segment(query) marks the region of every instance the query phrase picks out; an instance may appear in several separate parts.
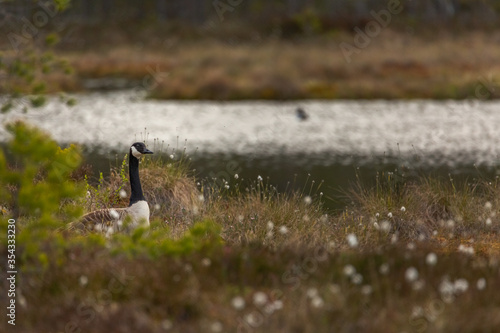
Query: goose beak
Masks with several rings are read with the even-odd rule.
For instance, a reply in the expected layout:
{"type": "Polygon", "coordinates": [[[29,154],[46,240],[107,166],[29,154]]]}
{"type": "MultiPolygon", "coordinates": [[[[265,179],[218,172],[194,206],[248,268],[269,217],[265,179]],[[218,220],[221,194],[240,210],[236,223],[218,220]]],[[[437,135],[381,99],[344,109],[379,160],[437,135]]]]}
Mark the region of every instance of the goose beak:
{"type": "Polygon", "coordinates": [[[152,154],[154,153],[146,148],[142,153],[143,154],[152,154]]]}

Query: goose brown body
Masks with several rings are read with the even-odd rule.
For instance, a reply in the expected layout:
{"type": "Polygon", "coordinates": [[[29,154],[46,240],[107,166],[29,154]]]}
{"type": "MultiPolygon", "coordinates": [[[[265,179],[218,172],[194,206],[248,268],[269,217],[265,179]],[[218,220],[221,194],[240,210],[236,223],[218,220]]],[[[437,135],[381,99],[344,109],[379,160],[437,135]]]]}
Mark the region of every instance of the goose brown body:
{"type": "Polygon", "coordinates": [[[146,148],[145,144],[141,142],[137,142],[130,147],[129,160],[129,174],[131,189],[131,194],[129,206],[125,208],[112,208],[97,210],[86,214],[77,221],[71,224],[69,228],[95,232],[119,232],[123,231],[128,232],[139,227],[149,227],[149,214],[150,216],[149,206],[143,194],[139,176],[139,160],[143,154],[152,154],[152,152],[146,148]]]}

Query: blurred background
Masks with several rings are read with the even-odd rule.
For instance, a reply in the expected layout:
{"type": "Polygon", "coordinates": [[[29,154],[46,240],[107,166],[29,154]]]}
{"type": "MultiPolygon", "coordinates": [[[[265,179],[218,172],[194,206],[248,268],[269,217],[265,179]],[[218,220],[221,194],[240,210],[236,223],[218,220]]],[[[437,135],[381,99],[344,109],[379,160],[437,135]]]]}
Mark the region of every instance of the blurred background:
{"type": "MultiPolygon", "coordinates": [[[[40,1],[0,1],[0,93],[2,97],[2,122],[25,119],[48,131],[62,144],[77,142],[85,147],[87,162],[97,171],[107,171],[133,140],[146,140],[164,154],[164,159],[177,159],[187,152],[196,176],[218,178],[222,183],[234,181],[234,175],[253,180],[261,176],[283,189],[290,181],[300,188],[314,180],[316,185],[324,181],[321,189],[333,210],[344,206],[342,191],[357,181],[376,182],[377,175],[391,173],[404,180],[431,174],[447,177],[496,178],[499,152],[498,115],[500,41],[499,24],[500,3],[496,1],[444,0],[409,1],[354,0],[218,1],[176,0],[136,1],[104,0],[40,1]]],[[[6,141],[6,132],[1,129],[0,140],[6,141]]]]}
{"type": "MultiPolygon", "coordinates": [[[[461,27],[466,29],[494,27],[498,20],[499,5],[497,1],[491,0],[474,1],[468,0],[425,0],[421,1],[401,0],[388,1],[384,0],[297,0],[267,1],[255,0],[251,1],[237,0],[232,1],[168,0],[146,0],[141,2],[121,0],[74,0],[55,2],[59,4],[71,3],[63,14],[66,22],[85,24],[112,23],[147,24],[170,22],[195,27],[201,26],[214,19],[218,19],[224,13],[231,14],[232,18],[224,17],[228,20],[239,21],[241,25],[248,24],[248,28],[266,33],[269,28],[282,28],[287,35],[298,34],[308,29],[303,21],[307,15],[316,31],[309,31],[318,33],[338,29],[351,29],[355,26],[371,21],[370,12],[378,9],[387,8],[389,4],[404,7],[404,11],[398,21],[403,24],[415,25],[430,24],[444,28],[461,27]],[[256,28],[255,23],[263,24],[256,28]]],[[[39,6],[37,2],[26,0],[2,1],[2,8],[5,15],[29,15],[39,6]]]]}

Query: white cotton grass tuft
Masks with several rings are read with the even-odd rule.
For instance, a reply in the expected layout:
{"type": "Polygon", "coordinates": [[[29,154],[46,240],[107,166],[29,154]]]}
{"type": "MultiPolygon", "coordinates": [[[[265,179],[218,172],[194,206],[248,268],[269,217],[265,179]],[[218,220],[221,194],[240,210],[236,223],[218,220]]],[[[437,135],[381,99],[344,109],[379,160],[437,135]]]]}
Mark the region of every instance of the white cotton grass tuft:
{"type": "Polygon", "coordinates": [[[22,294],[19,289],[16,296],[17,297],[17,301],[22,308],[26,309],[27,307],[27,301],[23,294],[22,294]]]}
{"type": "Polygon", "coordinates": [[[405,272],[405,279],[409,282],[413,282],[417,280],[419,275],[418,270],[414,267],[409,267],[405,272]]]}
{"type": "Polygon", "coordinates": [[[308,205],[312,203],[312,198],[309,196],[305,196],[304,199],[305,204],[308,205]]]}
{"type": "Polygon", "coordinates": [[[283,307],[283,301],[279,300],[275,300],[272,304],[275,310],[281,310],[283,307]]]}
{"type": "Polygon", "coordinates": [[[269,304],[273,308],[273,312],[277,310],[279,310],[283,309],[283,301],[278,299],[274,301],[269,304]]]}
{"type": "Polygon", "coordinates": [[[458,248],[458,251],[469,255],[474,255],[475,252],[473,247],[471,246],[467,246],[463,244],[460,244],[458,248]]]}
{"type": "Polygon", "coordinates": [[[234,176],[234,179],[238,179],[239,177],[240,176],[236,173],[234,176]]]}
{"type": "Polygon", "coordinates": [[[234,309],[239,310],[241,310],[245,308],[245,300],[240,296],[235,296],[231,301],[231,305],[232,305],[234,309]]]}
{"type": "Polygon", "coordinates": [[[393,234],[391,237],[391,243],[394,244],[398,241],[398,236],[397,234],[393,234]]]}
{"type": "Polygon", "coordinates": [[[347,235],[347,241],[349,246],[353,248],[357,247],[359,243],[358,244],[358,240],[355,234],[351,233],[347,235]]]}
{"type": "Polygon", "coordinates": [[[114,220],[118,220],[120,216],[118,212],[114,209],[110,209],[110,211],[109,209],[110,215],[114,220]]]}
{"type": "Polygon", "coordinates": [[[349,264],[345,266],[344,265],[343,272],[344,274],[349,277],[355,274],[356,272],[356,271],[355,267],[349,264]]]}
{"type": "Polygon", "coordinates": [[[161,322],[161,326],[163,330],[169,330],[173,328],[173,324],[171,320],[167,319],[166,319],[161,322]]]}
{"type": "Polygon", "coordinates": [[[289,230],[285,225],[281,225],[283,226],[280,226],[279,231],[280,234],[284,235],[288,233],[289,231],[289,230]]]}
{"type": "Polygon", "coordinates": [[[318,290],[316,288],[312,287],[313,288],[309,288],[306,292],[307,297],[310,298],[316,297],[318,294],[318,290]]]}
{"type": "Polygon", "coordinates": [[[216,333],[224,331],[223,330],[223,326],[221,322],[217,321],[214,321],[210,326],[211,331],[216,333]]]}
{"type": "Polygon", "coordinates": [[[115,232],[113,227],[111,226],[107,228],[105,236],[107,237],[105,238],[110,238],[114,233],[115,232]]]}
{"type": "Polygon", "coordinates": [[[389,271],[390,267],[388,263],[383,263],[379,268],[379,270],[380,274],[385,275],[389,273],[389,271]]]}
{"type": "Polygon", "coordinates": [[[373,291],[373,287],[370,285],[363,285],[361,288],[361,293],[366,296],[367,296],[371,295],[373,291]]]}
{"type": "Polygon", "coordinates": [[[491,210],[492,208],[492,203],[488,201],[484,204],[486,205],[483,207],[487,210],[491,210]]]}
{"type": "Polygon", "coordinates": [[[428,253],[426,257],[426,261],[427,265],[432,266],[436,265],[437,261],[437,255],[435,253],[431,252],[432,253],[428,253]]]}
{"type": "Polygon", "coordinates": [[[253,303],[254,305],[259,307],[262,306],[267,303],[268,299],[267,295],[263,292],[259,291],[253,294],[253,303]]]}
{"type": "Polygon", "coordinates": [[[485,278],[481,278],[477,280],[476,284],[476,288],[479,290],[484,290],[486,286],[486,280],[485,278]]]}
{"type": "Polygon", "coordinates": [[[86,286],[88,283],[88,277],[84,275],[83,275],[81,276],[80,276],[79,280],[79,284],[82,286],[86,286]]]}
{"type": "Polygon", "coordinates": [[[386,233],[389,233],[392,227],[390,222],[386,220],[385,220],[380,223],[380,230],[386,233]]]}
{"type": "Polygon", "coordinates": [[[446,276],[441,282],[438,288],[439,291],[442,299],[447,303],[451,303],[453,301],[454,297],[454,287],[453,282],[452,284],[446,276]]]}
{"type": "MultiPolygon", "coordinates": [[[[453,282],[449,280],[449,279],[446,275],[441,282],[438,288],[442,298],[445,302],[450,303],[460,294],[465,293],[469,288],[469,282],[464,278],[459,278],[453,282]]],[[[478,285],[481,280],[480,278],[476,284],[476,288],[480,289],[478,285]]],[[[485,285],[485,281],[481,282],[482,286],[484,289],[485,285]]]]}
{"type": "Polygon", "coordinates": [[[254,312],[250,312],[252,313],[249,313],[244,316],[244,320],[252,327],[257,327],[261,325],[261,322],[262,318],[260,314],[261,313],[254,312]]]}
{"type": "Polygon", "coordinates": [[[324,301],[323,300],[319,295],[319,293],[317,289],[313,287],[311,288],[309,288],[306,293],[308,298],[312,299],[311,300],[311,305],[315,308],[320,308],[324,305],[324,301]]]}
{"type": "Polygon", "coordinates": [[[119,192],[120,199],[121,198],[126,198],[127,196],[127,192],[123,189],[122,188],[119,192]]]}
{"type": "Polygon", "coordinates": [[[406,212],[406,210],[405,206],[403,206],[400,208],[401,212],[406,212]]]}
{"type": "Polygon", "coordinates": [[[323,299],[319,296],[317,296],[313,298],[312,297],[311,304],[314,308],[319,308],[323,307],[324,303],[323,299]]]}
{"type": "Polygon", "coordinates": [[[393,216],[392,212],[389,212],[387,216],[388,218],[392,218],[393,216]]]}
{"type": "Polygon", "coordinates": [[[356,273],[351,277],[351,281],[353,284],[360,285],[363,281],[363,276],[361,274],[357,273],[356,273]]]}
{"type": "Polygon", "coordinates": [[[259,175],[258,174],[257,180],[260,182],[264,181],[263,180],[263,178],[259,175]]]}
{"type": "Polygon", "coordinates": [[[203,258],[201,262],[202,266],[207,267],[209,267],[211,264],[211,259],[209,258],[203,258]]]}
{"type": "Polygon", "coordinates": [[[454,284],[455,294],[467,292],[466,291],[468,290],[469,284],[467,280],[463,278],[462,278],[455,280],[454,284]]]}

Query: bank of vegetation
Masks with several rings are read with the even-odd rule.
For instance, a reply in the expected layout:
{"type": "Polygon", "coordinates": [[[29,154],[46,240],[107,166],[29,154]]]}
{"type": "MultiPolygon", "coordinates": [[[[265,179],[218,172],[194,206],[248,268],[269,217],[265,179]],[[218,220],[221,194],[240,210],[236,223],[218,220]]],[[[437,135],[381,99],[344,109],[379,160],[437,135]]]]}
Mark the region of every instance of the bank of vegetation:
{"type": "MultiPolygon", "coordinates": [[[[307,184],[302,191],[279,191],[262,179],[242,180],[244,175],[222,183],[212,179],[195,179],[188,173],[187,158],[167,163],[155,159],[143,160],[140,180],[152,208],[150,233],[138,230],[132,234],[83,235],[66,229],[66,225],[84,212],[95,208],[124,206],[122,190],[128,191],[125,165],[116,165],[108,178],[89,182],[88,168],[82,167],[77,146],[62,149],[44,133],[22,123],[14,123],[9,128],[13,138],[6,148],[11,158],[8,163],[3,152],[0,159],[2,230],[6,230],[9,217],[16,220],[17,308],[17,327],[24,332],[58,332],[67,330],[133,332],[178,332],[289,331],[342,332],[359,331],[392,332],[494,331],[500,323],[498,317],[500,260],[500,189],[496,179],[457,183],[450,179],[423,179],[410,183],[392,173],[378,174],[375,187],[355,186],[347,195],[349,202],[341,213],[331,213],[324,208],[320,185],[307,184]]],[[[6,259],[6,239],[3,235],[1,253],[6,259]]],[[[2,290],[6,290],[6,279],[1,279],[2,290]]],[[[2,321],[3,330],[10,328],[2,321]]]]}

